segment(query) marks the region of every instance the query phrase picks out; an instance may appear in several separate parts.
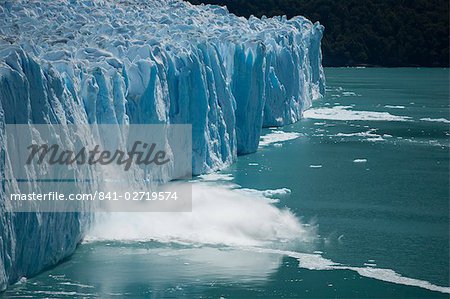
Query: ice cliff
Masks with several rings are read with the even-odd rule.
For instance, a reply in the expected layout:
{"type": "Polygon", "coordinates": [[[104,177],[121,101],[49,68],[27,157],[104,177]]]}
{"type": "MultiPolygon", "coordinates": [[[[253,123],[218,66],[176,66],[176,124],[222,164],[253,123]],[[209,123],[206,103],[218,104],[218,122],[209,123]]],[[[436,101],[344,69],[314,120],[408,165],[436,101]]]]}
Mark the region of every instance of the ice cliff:
{"type": "MultiPolygon", "coordinates": [[[[213,171],[233,163],[238,154],[256,152],[262,127],[290,124],[298,120],[314,98],[324,93],[324,78],[321,62],[320,44],[324,27],[300,16],[289,20],[284,17],[244,19],[230,14],[226,8],[215,6],[196,6],[177,0],[132,0],[112,1],[90,0],[36,1],[8,1],[0,0],[0,176],[4,179],[8,158],[6,147],[5,124],[49,124],[82,123],[101,124],[190,123],[193,129],[193,174],[213,171]]],[[[16,214],[3,212],[0,217],[0,290],[24,276],[36,274],[44,268],[53,265],[72,252],[81,238],[90,217],[78,213],[16,214]]],[[[5,211],[5,189],[0,189],[0,211],[5,211]]]]}

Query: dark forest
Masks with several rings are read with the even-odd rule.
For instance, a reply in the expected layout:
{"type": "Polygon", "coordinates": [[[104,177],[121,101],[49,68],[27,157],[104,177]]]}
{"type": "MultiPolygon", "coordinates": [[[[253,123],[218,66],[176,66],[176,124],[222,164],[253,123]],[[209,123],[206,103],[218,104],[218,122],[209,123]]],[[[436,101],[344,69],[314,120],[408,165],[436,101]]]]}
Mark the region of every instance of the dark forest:
{"type": "Polygon", "coordinates": [[[313,21],[318,21],[325,26],[325,32],[322,44],[323,66],[384,66],[388,67],[409,66],[449,67],[449,0],[441,0],[332,0],[188,0],[194,4],[206,3],[211,4],[226,5],[231,13],[241,16],[248,17],[252,15],[259,17],[263,15],[269,17],[277,15],[285,15],[289,18],[298,15],[302,15],[313,21]]]}

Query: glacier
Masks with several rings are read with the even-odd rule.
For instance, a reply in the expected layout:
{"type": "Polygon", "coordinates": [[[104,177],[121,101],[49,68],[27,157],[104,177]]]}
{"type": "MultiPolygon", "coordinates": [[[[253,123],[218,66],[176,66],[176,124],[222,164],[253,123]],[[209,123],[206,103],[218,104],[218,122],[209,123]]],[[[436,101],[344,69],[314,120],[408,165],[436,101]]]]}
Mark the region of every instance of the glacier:
{"type": "MultiPolygon", "coordinates": [[[[302,17],[244,18],[233,15],[224,7],[209,5],[195,6],[180,0],[130,0],[114,1],[92,0],[33,1],[19,0],[1,0],[0,5],[0,173],[3,180],[9,168],[5,125],[10,124],[184,124],[192,124],[192,174],[210,173],[230,165],[240,155],[255,152],[258,148],[262,127],[281,126],[298,121],[314,99],[324,94],[325,84],[320,46],[324,27],[302,17]]],[[[24,276],[31,276],[59,262],[75,250],[92,218],[92,214],[74,213],[6,213],[5,187],[1,186],[0,198],[0,291],[24,276]]],[[[88,177],[98,174],[84,173],[88,177]]]]}

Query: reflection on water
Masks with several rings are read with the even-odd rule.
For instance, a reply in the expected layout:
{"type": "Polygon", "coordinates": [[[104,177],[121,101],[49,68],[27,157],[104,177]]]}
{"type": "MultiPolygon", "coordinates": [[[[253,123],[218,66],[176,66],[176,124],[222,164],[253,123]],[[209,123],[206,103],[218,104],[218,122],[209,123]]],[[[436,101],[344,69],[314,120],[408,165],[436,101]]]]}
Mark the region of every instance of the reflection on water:
{"type": "Polygon", "coordinates": [[[429,296],[446,298],[446,294],[433,292],[418,288],[398,285],[362,277],[357,274],[356,270],[336,265],[337,271],[333,271],[328,261],[315,254],[303,254],[273,250],[256,250],[219,247],[196,247],[177,244],[163,244],[155,242],[134,242],[130,243],[112,242],[83,243],[73,257],[54,269],[43,273],[36,277],[15,285],[4,294],[8,298],[71,298],[75,297],[92,298],[126,297],[139,298],[260,298],[331,297],[341,296],[359,298],[369,290],[376,297],[384,296],[393,297],[429,296]],[[298,265],[312,269],[329,269],[329,271],[308,270],[298,265]]]}
{"type": "Polygon", "coordinates": [[[231,285],[237,282],[243,285],[247,284],[252,286],[263,285],[278,269],[282,262],[283,255],[271,253],[258,253],[228,248],[228,249],[208,247],[187,247],[173,244],[169,247],[153,242],[132,243],[128,244],[120,243],[95,242],[81,245],[74,258],[61,265],[49,274],[42,275],[37,279],[16,285],[7,295],[24,295],[39,294],[46,296],[63,296],[67,295],[88,296],[139,294],[154,293],[162,292],[167,295],[171,293],[182,293],[184,288],[205,287],[217,285],[231,285]]]}

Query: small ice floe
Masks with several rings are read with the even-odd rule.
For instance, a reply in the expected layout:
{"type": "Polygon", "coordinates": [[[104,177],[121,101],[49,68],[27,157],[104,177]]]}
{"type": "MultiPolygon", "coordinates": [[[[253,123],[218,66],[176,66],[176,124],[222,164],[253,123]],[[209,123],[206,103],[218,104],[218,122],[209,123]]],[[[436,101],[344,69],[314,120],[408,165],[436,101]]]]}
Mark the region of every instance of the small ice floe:
{"type": "Polygon", "coordinates": [[[385,141],[385,139],[383,137],[379,136],[380,137],[373,138],[369,138],[365,139],[366,141],[373,142],[385,141]]]}
{"type": "Polygon", "coordinates": [[[365,132],[347,133],[338,133],[331,136],[340,137],[368,137],[361,140],[372,142],[386,141],[385,140],[384,138],[390,138],[393,136],[388,134],[381,135],[374,133],[378,130],[376,129],[371,129],[365,132]]]}
{"type": "Polygon", "coordinates": [[[259,147],[264,147],[274,143],[278,143],[296,139],[300,137],[301,135],[300,133],[292,132],[276,131],[272,131],[272,132],[261,137],[259,145],[259,147]]]}
{"type": "Polygon", "coordinates": [[[322,165],[311,165],[308,167],[313,168],[322,168],[322,165]]]}
{"type": "Polygon", "coordinates": [[[59,283],[60,285],[73,286],[79,287],[82,288],[94,288],[94,286],[88,285],[72,282],[63,282],[59,283]]]}
{"type": "Polygon", "coordinates": [[[375,267],[378,265],[372,262],[367,262],[369,263],[364,263],[364,266],[369,267],[375,267]]]}
{"type": "Polygon", "coordinates": [[[354,161],[352,162],[357,163],[366,163],[367,161],[367,159],[354,159],[354,161]]]}
{"type": "Polygon", "coordinates": [[[263,196],[270,198],[282,196],[285,196],[291,194],[291,190],[287,188],[281,188],[279,189],[270,190],[265,190],[262,192],[263,196]]]}
{"type": "Polygon", "coordinates": [[[444,118],[439,118],[435,119],[431,118],[422,118],[419,120],[424,121],[431,122],[435,122],[450,123],[450,120],[448,120],[444,118]]]}
{"type": "Polygon", "coordinates": [[[365,132],[347,133],[338,133],[334,136],[339,137],[368,137],[373,138],[380,137],[380,135],[375,133],[378,130],[376,129],[371,129],[365,132]]]}
{"type": "MultiPolygon", "coordinates": [[[[313,108],[308,110],[303,113],[304,118],[326,120],[356,121],[399,121],[397,122],[406,121],[411,121],[411,117],[403,116],[393,115],[387,112],[366,111],[350,110],[354,107],[350,106],[336,106],[332,107],[327,107],[313,108]]],[[[334,104],[339,105],[338,102],[334,104]]]]}
{"type": "Polygon", "coordinates": [[[203,181],[208,181],[206,182],[215,181],[230,181],[234,179],[234,177],[230,174],[210,173],[212,174],[200,175],[199,178],[203,181]]]}
{"type": "Polygon", "coordinates": [[[405,109],[405,106],[395,105],[386,105],[383,107],[387,108],[394,109],[405,109]]]}

